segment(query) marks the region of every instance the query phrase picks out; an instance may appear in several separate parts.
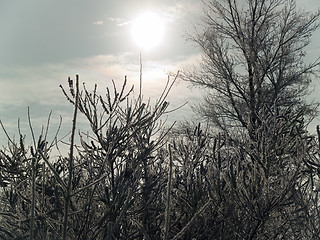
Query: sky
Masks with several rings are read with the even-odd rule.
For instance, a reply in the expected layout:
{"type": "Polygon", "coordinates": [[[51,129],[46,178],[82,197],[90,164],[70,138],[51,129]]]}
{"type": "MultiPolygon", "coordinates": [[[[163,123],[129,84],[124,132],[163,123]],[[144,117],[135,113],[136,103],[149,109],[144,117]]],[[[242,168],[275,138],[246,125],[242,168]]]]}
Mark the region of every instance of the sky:
{"type": "MultiPolygon", "coordinates": [[[[36,134],[40,131],[42,125],[45,125],[48,114],[52,111],[51,122],[52,132],[58,123],[61,115],[63,120],[64,131],[70,127],[72,116],[72,106],[67,102],[59,88],[60,84],[67,88],[67,77],[75,78],[76,73],[80,75],[80,81],[85,82],[89,90],[96,82],[101,91],[111,84],[112,78],[120,87],[126,74],[130,84],[134,84],[138,89],[139,77],[139,57],[141,52],[143,67],[143,93],[146,99],[156,99],[160,94],[167,80],[169,73],[175,73],[180,69],[197,63],[201,58],[201,53],[194,43],[186,40],[189,33],[193,32],[203,13],[203,3],[199,0],[23,0],[0,0],[0,118],[10,135],[17,134],[17,126],[18,118],[23,129],[27,131],[27,110],[29,106],[32,121],[36,134]],[[139,48],[133,40],[131,29],[135,18],[145,11],[151,11],[157,13],[164,21],[164,35],[163,40],[159,45],[148,51],[139,48]]],[[[187,103],[184,107],[170,117],[170,121],[189,119],[194,119],[195,115],[191,111],[190,105],[201,100],[202,94],[199,90],[190,88],[186,83],[180,82],[173,87],[168,99],[171,103],[171,109],[183,104],[187,103]]],[[[314,34],[308,50],[312,59],[320,55],[318,40],[320,36],[319,31],[314,34]]],[[[298,0],[298,5],[307,10],[319,9],[320,4],[319,0],[298,0]]],[[[0,130],[0,145],[4,144],[5,139],[4,133],[0,130]]]]}

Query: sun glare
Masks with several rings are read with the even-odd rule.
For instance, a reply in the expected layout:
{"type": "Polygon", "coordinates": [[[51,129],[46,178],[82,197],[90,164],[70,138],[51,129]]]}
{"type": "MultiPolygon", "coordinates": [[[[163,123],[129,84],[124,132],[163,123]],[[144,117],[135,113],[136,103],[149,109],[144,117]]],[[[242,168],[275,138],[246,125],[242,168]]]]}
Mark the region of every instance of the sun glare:
{"type": "Polygon", "coordinates": [[[137,17],[134,21],[132,27],[131,31],[134,42],[143,50],[149,50],[154,48],[160,44],[163,39],[164,35],[164,32],[165,28],[163,19],[155,13],[151,12],[145,12],[137,17]]]}

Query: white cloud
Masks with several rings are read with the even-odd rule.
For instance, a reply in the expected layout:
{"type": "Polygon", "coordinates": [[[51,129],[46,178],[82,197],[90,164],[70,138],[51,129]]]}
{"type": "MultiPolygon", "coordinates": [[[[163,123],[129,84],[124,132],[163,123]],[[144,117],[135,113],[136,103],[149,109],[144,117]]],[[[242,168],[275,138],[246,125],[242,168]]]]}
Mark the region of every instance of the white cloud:
{"type": "Polygon", "coordinates": [[[104,24],[103,20],[99,20],[92,23],[95,25],[103,25],[104,24]]]}
{"type": "Polygon", "coordinates": [[[202,14],[202,5],[201,1],[183,0],[184,1],[180,0],[181,1],[178,1],[173,5],[167,7],[164,11],[168,19],[171,19],[171,21],[177,20],[180,21],[184,21],[189,18],[189,19],[195,17],[193,16],[198,16],[202,14]]]}
{"type": "Polygon", "coordinates": [[[109,21],[117,23],[115,24],[120,27],[128,25],[132,22],[130,21],[129,21],[123,18],[111,17],[107,18],[109,19],[109,21]]]}

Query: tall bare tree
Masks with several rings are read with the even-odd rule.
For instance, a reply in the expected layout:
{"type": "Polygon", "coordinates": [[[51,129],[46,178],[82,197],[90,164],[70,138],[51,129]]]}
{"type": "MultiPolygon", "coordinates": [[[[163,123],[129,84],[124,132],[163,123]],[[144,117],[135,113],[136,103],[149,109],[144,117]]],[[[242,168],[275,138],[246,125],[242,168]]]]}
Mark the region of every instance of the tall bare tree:
{"type": "MultiPolygon", "coordinates": [[[[225,209],[232,209],[222,219],[228,227],[217,236],[224,236],[227,230],[229,235],[224,239],[313,239],[317,234],[318,229],[311,226],[305,219],[315,208],[310,202],[314,197],[305,183],[315,179],[306,177],[304,163],[308,157],[306,150],[308,139],[304,117],[316,115],[316,106],[306,101],[309,85],[320,63],[319,59],[312,61],[305,60],[307,46],[313,33],[318,29],[320,12],[312,13],[299,10],[294,0],[209,0],[204,2],[206,9],[202,30],[195,34],[192,38],[200,47],[203,52],[203,58],[200,68],[184,72],[183,79],[208,90],[203,104],[198,107],[197,111],[209,120],[220,130],[226,133],[230,141],[226,146],[233,155],[231,159],[227,153],[223,155],[221,166],[227,166],[222,171],[228,187],[222,190],[225,197],[225,209]]],[[[215,163],[218,159],[212,158],[211,162],[215,163]]]]}
{"type": "Polygon", "coordinates": [[[248,0],[244,1],[232,0],[213,0],[204,2],[206,9],[204,20],[203,31],[196,33],[192,38],[200,47],[203,52],[203,60],[201,64],[201,68],[194,71],[185,72],[183,78],[197,86],[205,87],[209,92],[204,102],[197,110],[205,117],[209,119],[221,130],[232,130],[229,128],[240,127],[250,130],[259,127],[259,114],[265,106],[272,107],[276,113],[284,107],[294,106],[294,110],[307,109],[306,114],[314,114],[311,104],[307,104],[304,99],[313,74],[316,73],[316,68],[320,63],[318,59],[310,63],[305,63],[306,47],[309,43],[311,35],[318,27],[319,12],[313,13],[301,11],[296,7],[295,0],[248,0]]]}

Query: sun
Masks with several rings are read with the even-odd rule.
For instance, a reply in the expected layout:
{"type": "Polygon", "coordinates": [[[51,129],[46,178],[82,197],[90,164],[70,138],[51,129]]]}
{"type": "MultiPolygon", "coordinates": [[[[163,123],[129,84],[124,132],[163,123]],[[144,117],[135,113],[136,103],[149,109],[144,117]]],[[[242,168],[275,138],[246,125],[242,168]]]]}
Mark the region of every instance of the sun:
{"type": "Polygon", "coordinates": [[[148,50],[153,49],[157,46],[162,42],[164,37],[165,27],[164,21],[160,16],[153,12],[144,12],[144,13],[138,16],[133,22],[131,31],[132,37],[135,43],[143,50],[148,50]]]}

